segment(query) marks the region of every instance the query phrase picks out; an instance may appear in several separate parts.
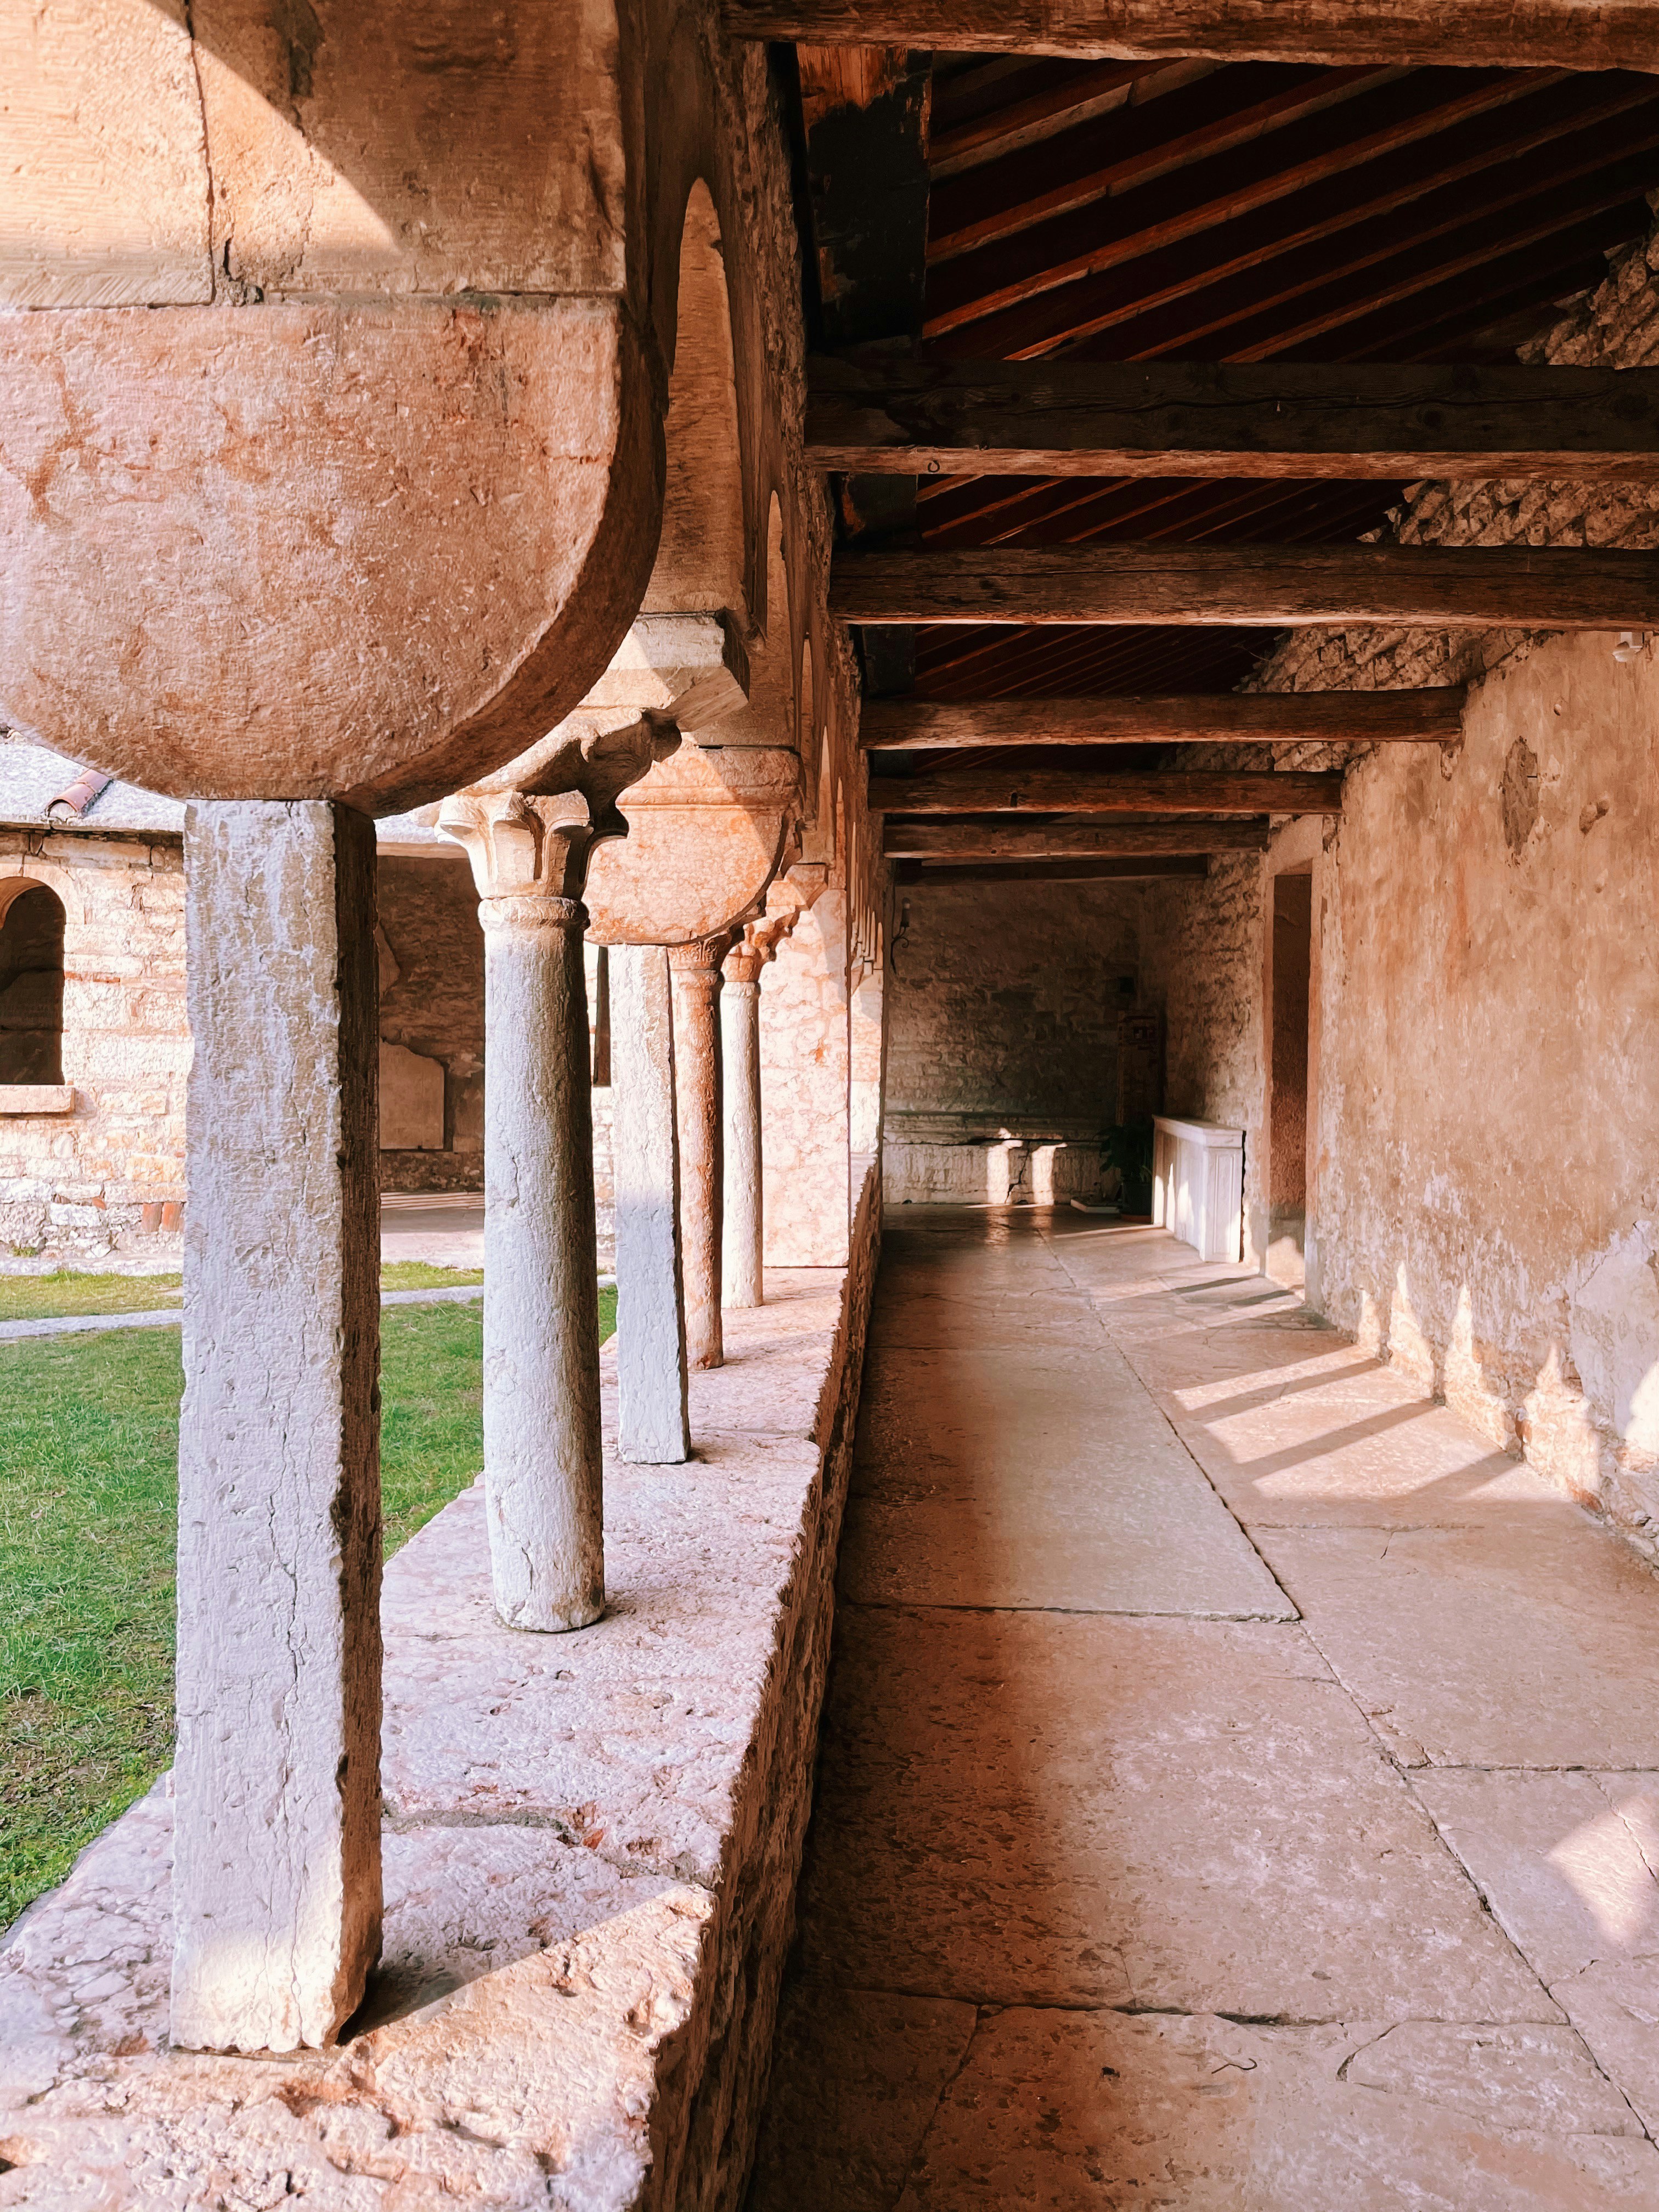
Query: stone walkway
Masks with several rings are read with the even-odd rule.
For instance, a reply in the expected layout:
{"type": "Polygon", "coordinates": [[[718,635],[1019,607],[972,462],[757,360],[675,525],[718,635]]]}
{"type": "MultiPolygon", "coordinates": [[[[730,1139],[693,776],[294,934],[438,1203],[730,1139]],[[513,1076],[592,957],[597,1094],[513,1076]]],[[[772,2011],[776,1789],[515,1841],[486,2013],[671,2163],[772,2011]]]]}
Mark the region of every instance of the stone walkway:
{"type": "Polygon", "coordinates": [[[1181,2208],[1181,2212],[1481,2212],[1659,2205],[1659,1585],[1634,1559],[1531,1475],[1255,1276],[1206,1265],[1164,1234],[1078,1215],[908,1210],[889,1217],[840,1570],[836,1656],[795,1947],[750,2212],[990,2212],[990,2208],[1181,2208]]]}

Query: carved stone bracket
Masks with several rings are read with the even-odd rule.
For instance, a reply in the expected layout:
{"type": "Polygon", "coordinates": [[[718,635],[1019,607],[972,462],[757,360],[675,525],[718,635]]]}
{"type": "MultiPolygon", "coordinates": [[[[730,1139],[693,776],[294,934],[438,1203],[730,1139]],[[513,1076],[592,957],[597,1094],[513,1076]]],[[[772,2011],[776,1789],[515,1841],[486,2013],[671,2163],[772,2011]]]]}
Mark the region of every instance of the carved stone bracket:
{"type": "Polygon", "coordinates": [[[678,730],[659,715],[574,715],[498,774],[441,802],[436,826],[467,850],[481,901],[539,896],[580,901],[592,850],[603,841],[625,836],[629,827],[617,804],[622,792],[641,779],[656,762],[672,756],[680,743],[678,730]]]}

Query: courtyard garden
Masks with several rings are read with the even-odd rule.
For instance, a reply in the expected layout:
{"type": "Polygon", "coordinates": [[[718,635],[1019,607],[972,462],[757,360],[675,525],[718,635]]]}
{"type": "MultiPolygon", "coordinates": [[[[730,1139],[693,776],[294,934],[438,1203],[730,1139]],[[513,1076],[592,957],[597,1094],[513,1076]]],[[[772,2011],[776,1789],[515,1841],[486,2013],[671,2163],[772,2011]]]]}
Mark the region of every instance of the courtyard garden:
{"type": "MultiPolygon", "coordinates": [[[[144,1328],[0,1342],[0,1927],[67,1873],[78,1850],[151,1784],[169,1762],[173,1737],[173,1578],[178,1419],[182,1379],[179,1337],[171,1328],[144,1328]]],[[[481,1309],[471,1302],[391,1307],[382,1310],[382,1477],[386,1553],[390,1556],[477,1474],[481,1463],[481,1309]]],[[[9,1278],[0,1284],[0,1319],[142,1310],[165,1304],[165,1278],[9,1278]],[[88,1302],[100,1297],[129,1297],[125,1306],[88,1302]]],[[[476,1276],[404,1262],[383,1271],[387,1289],[477,1280],[476,1276]]],[[[613,1330],[616,1292],[600,1291],[601,1337],[613,1330]]]]}

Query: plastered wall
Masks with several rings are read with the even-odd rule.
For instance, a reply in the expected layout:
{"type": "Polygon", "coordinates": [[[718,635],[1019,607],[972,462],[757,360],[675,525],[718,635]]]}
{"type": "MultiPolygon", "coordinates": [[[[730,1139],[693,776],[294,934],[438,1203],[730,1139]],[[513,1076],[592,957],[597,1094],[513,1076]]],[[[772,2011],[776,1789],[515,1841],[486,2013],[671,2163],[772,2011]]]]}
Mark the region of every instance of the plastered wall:
{"type": "MultiPolygon", "coordinates": [[[[1659,932],[1654,851],[1659,814],[1659,665],[1650,641],[1622,649],[1613,632],[1571,636],[1371,630],[1294,636],[1258,674],[1261,689],[1342,689],[1468,681],[1472,686],[1462,747],[1380,747],[1350,767],[1342,814],[1315,860],[1309,1287],[1315,1304],[1392,1364],[1606,1516],[1652,1559],[1659,1530],[1659,932]]],[[[1407,543],[1659,544],[1659,495],[1652,487],[1443,483],[1416,487],[1395,519],[1407,543]]],[[[1606,284],[1581,301],[1528,357],[1582,365],[1636,366],[1659,361],[1659,235],[1615,257],[1606,284]]],[[[1206,1079],[1221,1090],[1243,1079],[1238,1053],[1206,1079]]]]}
{"type": "Polygon", "coordinates": [[[1653,826],[1659,818],[1659,671],[1650,650],[1629,665],[1613,660],[1610,636],[1553,638],[1513,657],[1474,691],[1460,754],[1415,747],[1377,753],[1354,769],[1320,888],[1322,1063],[1312,1149],[1317,1293],[1323,1310],[1418,1382],[1644,1540],[1659,1501],[1659,940],[1653,826]]]}

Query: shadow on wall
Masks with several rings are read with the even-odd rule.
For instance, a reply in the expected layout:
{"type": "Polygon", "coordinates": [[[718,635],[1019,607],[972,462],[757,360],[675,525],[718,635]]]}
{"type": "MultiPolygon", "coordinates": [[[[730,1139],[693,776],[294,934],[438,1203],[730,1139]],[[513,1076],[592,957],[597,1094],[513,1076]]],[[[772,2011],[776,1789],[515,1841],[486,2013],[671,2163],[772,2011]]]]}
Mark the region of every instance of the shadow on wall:
{"type": "Polygon", "coordinates": [[[1638,1223],[1576,1271],[1561,1299],[1564,1313],[1540,1364],[1517,1370],[1513,1356],[1476,1337],[1472,1287],[1462,1282],[1446,1348],[1437,1351],[1415,1302],[1406,1262],[1399,1262],[1386,1313],[1373,1292],[1362,1293],[1356,1343],[1427,1397],[1441,1401],[1502,1449],[1517,1452],[1577,1502],[1606,1517],[1649,1560],[1659,1565],[1659,1237],[1651,1223],[1638,1223]]]}

